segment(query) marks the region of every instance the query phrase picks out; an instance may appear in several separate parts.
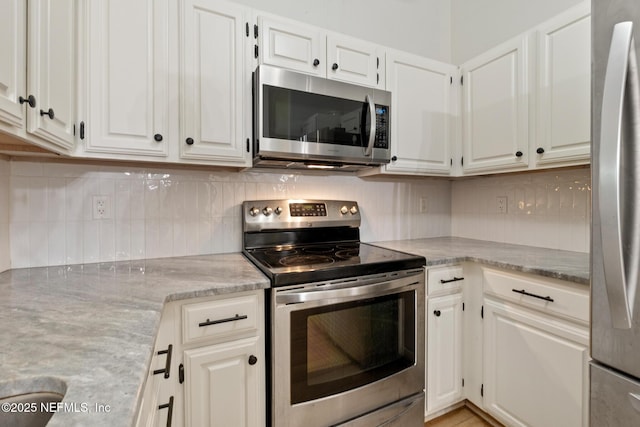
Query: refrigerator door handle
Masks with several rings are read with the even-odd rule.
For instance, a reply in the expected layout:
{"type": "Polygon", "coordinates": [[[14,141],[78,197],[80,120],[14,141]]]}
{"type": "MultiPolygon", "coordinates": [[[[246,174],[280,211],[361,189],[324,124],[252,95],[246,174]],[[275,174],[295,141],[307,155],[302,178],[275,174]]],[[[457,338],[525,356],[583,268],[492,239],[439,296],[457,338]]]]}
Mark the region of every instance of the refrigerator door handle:
{"type": "Polygon", "coordinates": [[[633,408],[638,412],[640,412],[640,395],[633,393],[629,393],[629,399],[633,408]]]}
{"type": "Polygon", "coordinates": [[[621,197],[623,191],[621,177],[634,170],[623,171],[624,165],[622,154],[623,146],[623,138],[632,138],[636,136],[633,130],[634,123],[628,123],[629,113],[635,122],[640,115],[638,73],[634,42],[632,22],[622,22],[614,25],[605,78],[602,107],[598,181],[600,224],[605,282],[609,302],[612,326],[618,329],[630,329],[632,324],[633,305],[637,283],[635,271],[626,262],[634,263],[633,255],[637,254],[639,230],[630,229],[633,224],[625,224],[623,201],[621,197]],[[623,236],[631,236],[632,242],[623,241],[623,236]],[[628,259],[625,261],[625,250],[628,259]]]}

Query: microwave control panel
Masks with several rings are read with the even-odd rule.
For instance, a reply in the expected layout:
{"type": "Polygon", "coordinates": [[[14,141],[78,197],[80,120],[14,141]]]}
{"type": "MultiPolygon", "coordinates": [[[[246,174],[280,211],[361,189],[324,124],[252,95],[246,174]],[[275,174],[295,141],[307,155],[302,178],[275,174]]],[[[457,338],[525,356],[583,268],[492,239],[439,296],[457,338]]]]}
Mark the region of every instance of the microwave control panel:
{"type": "Polygon", "coordinates": [[[389,122],[389,110],[388,106],[386,106],[375,104],[376,120],[376,131],[374,145],[375,148],[379,148],[388,149],[389,147],[389,136],[388,138],[389,130],[388,124],[389,122]]]}

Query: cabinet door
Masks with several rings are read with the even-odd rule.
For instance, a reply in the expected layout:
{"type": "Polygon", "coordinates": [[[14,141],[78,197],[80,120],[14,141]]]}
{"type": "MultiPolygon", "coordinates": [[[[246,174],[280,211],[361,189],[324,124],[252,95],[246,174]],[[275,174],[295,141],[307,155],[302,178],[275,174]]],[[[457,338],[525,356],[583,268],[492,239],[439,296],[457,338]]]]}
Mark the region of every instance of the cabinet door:
{"type": "Polygon", "coordinates": [[[462,399],[462,294],[456,294],[428,299],[426,316],[427,322],[427,377],[426,381],[427,387],[427,415],[440,410],[462,399]]]}
{"type": "Polygon", "coordinates": [[[454,66],[396,51],[389,51],[387,55],[387,90],[392,91],[391,126],[391,143],[392,162],[385,166],[385,172],[408,174],[438,174],[447,175],[450,170],[450,153],[451,117],[451,79],[456,70],[454,66]]]}
{"type": "Polygon", "coordinates": [[[182,3],[181,40],[181,65],[180,76],[181,122],[180,155],[182,159],[209,160],[219,163],[245,166],[249,165],[248,145],[245,141],[245,102],[250,106],[250,82],[245,80],[245,64],[247,60],[245,28],[247,10],[239,5],[212,0],[186,0],[182,3]]]}
{"type": "Polygon", "coordinates": [[[572,9],[547,22],[538,31],[538,112],[537,116],[538,130],[536,152],[536,165],[563,162],[585,163],[589,161],[591,126],[590,118],[591,110],[591,34],[590,11],[588,5],[572,9]]]}
{"type": "Polygon", "coordinates": [[[191,350],[184,351],[185,377],[185,426],[199,426],[222,427],[232,426],[243,427],[261,427],[265,421],[260,400],[264,398],[264,392],[261,388],[260,378],[264,375],[264,359],[260,350],[258,337],[253,337],[191,350]],[[252,356],[258,359],[253,361],[252,356]]]}
{"type": "Polygon", "coordinates": [[[385,85],[385,77],[384,72],[385,66],[384,59],[384,52],[377,45],[342,35],[330,33],[327,37],[327,51],[326,72],[328,78],[368,86],[384,89],[385,85]]]}
{"type": "Polygon", "coordinates": [[[164,157],[168,154],[169,126],[171,116],[169,109],[169,0],[103,0],[87,2],[88,22],[87,26],[88,40],[85,55],[87,59],[87,72],[88,110],[86,152],[164,157]]]}
{"type": "Polygon", "coordinates": [[[511,305],[485,298],[484,311],[484,335],[485,341],[484,364],[484,409],[506,425],[539,427],[554,426],[588,426],[588,346],[589,338],[587,328],[581,327],[511,305]]]}
{"type": "Polygon", "coordinates": [[[27,97],[25,81],[26,57],[26,0],[4,0],[0,17],[0,52],[2,52],[2,60],[0,60],[0,120],[12,126],[23,127],[25,123],[25,107],[18,102],[20,97],[27,97]]]}
{"type": "Polygon", "coordinates": [[[522,36],[505,43],[469,61],[462,66],[463,86],[463,106],[462,110],[463,130],[463,169],[464,173],[509,170],[524,168],[528,165],[528,104],[529,82],[528,71],[529,37],[522,36]]]}
{"type": "Polygon", "coordinates": [[[37,101],[36,108],[27,108],[28,122],[27,131],[66,149],[72,148],[74,141],[74,132],[76,96],[76,2],[71,0],[53,3],[48,0],[29,0],[28,5],[28,76],[27,93],[36,95],[37,101]]]}
{"type": "Polygon", "coordinates": [[[168,304],[163,310],[153,353],[136,423],[136,427],[163,427],[169,425],[181,425],[181,417],[177,410],[177,402],[179,398],[177,394],[178,382],[178,372],[177,353],[178,343],[176,339],[176,320],[172,306],[168,304]],[[170,414],[172,417],[171,422],[167,422],[170,414]],[[169,372],[165,373],[168,367],[169,372]]]}
{"type": "Polygon", "coordinates": [[[322,29],[307,25],[302,25],[292,21],[264,16],[259,18],[260,37],[259,54],[261,63],[303,72],[309,74],[326,77],[326,34],[322,29]]]}

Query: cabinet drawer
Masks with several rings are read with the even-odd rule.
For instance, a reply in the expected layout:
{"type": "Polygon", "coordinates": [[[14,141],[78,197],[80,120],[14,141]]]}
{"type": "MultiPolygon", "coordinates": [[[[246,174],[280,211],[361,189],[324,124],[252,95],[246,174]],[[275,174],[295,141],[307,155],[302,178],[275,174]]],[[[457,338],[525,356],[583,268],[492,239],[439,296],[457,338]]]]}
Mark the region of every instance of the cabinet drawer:
{"type": "Polygon", "coordinates": [[[589,322],[589,289],[585,286],[548,278],[541,278],[525,275],[515,274],[489,269],[483,269],[484,285],[484,293],[492,294],[504,300],[516,302],[524,306],[536,309],[548,313],[570,318],[584,322],[589,322]]]}
{"type": "Polygon", "coordinates": [[[259,322],[259,302],[257,294],[235,297],[182,305],[183,335],[183,343],[188,343],[208,338],[220,338],[232,335],[235,339],[239,333],[257,333],[259,322]]]}
{"type": "Polygon", "coordinates": [[[427,294],[431,295],[435,293],[441,293],[460,289],[464,278],[463,274],[463,270],[461,266],[450,266],[448,267],[441,267],[429,269],[427,273],[427,294]]]}

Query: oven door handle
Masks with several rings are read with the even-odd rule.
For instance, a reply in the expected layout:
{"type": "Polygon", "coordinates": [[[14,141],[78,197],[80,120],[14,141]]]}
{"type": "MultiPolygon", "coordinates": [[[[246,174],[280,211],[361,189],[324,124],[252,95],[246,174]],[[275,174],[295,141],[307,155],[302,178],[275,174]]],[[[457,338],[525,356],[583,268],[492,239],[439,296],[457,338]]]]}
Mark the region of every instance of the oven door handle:
{"type": "Polygon", "coordinates": [[[289,293],[277,295],[276,302],[280,304],[294,304],[326,299],[339,298],[345,298],[375,295],[381,293],[386,293],[389,291],[395,291],[404,288],[409,288],[418,283],[414,277],[409,280],[394,280],[367,285],[354,286],[336,289],[320,289],[296,291],[289,293]]]}

